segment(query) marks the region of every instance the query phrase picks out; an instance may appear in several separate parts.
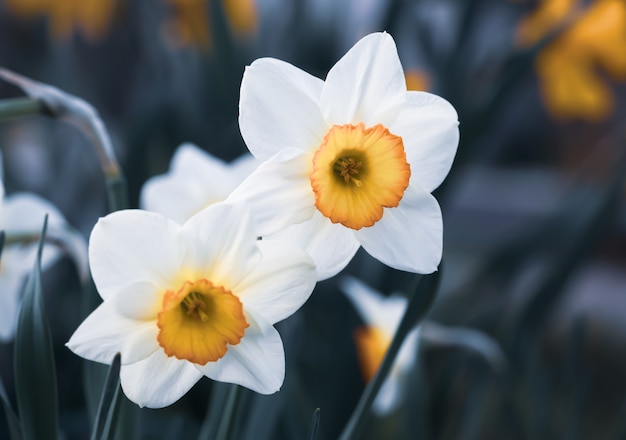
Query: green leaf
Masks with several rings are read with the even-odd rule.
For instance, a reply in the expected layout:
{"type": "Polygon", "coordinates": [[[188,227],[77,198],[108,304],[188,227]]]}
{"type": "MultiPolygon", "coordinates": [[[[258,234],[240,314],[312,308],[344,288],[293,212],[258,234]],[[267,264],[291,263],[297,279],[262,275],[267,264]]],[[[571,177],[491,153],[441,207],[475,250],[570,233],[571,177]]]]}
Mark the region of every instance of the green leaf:
{"type": "Polygon", "coordinates": [[[219,440],[227,440],[231,439],[237,417],[242,391],[240,386],[235,384],[230,384],[230,388],[223,413],[219,425],[216,438],[219,440]]]}
{"type": "Polygon", "coordinates": [[[12,440],[19,440],[23,439],[22,429],[19,420],[12,407],[10,403],[4,387],[3,382],[0,377],[0,398],[5,413],[10,434],[12,440]]]}
{"type": "Polygon", "coordinates": [[[116,426],[117,412],[120,394],[119,391],[119,384],[120,380],[119,376],[121,365],[121,355],[118,353],[115,357],[109,369],[102,394],[91,437],[92,440],[104,439],[108,438],[111,426],[116,426]]]}
{"type": "Polygon", "coordinates": [[[316,439],[319,428],[320,420],[320,408],[316,408],[316,409],[313,414],[309,431],[308,436],[308,440],[314,440],[316,439]]]}
{"type": "Polygon", "coordinates": [[[411,289],[412,293],[407,308],[389,348],[377,373],[367,386],[348,422],[339,438],[341,440],[357,439],[368,417],[368,412],[379,390],[384,382],[407,335],[425,316],[434,301],[438,289],[442,266],[440,264],[440,269],[432,274],[416,277],[416,287],[411,289]]]}
{"type": "Polygon", "coordinates": [[[224,403],[226,400],[230,388],[230,384],[218,382],[213,382],[212,387],[211,396],[206,415],[199,433],[198,440],[205,440],[214,439],[217,434],[218,426],[224,410],[224,403]]]}
{"type": "Polygon", "coordinates": [[[42,294],[41,275],[41,258],[47,226],[47,215],[44,220],[36,261],[25,288],[17,326],[14,360],[15,366],[15,383],[19,415],[22,423],[24,439],[56,439],[58,434],[58,411],[56,374],[51,336],[44,311],[42,294]]]}
{"type": "MultiPolygon", "coordinates": [[[[107,366],[100,363],[89,361],[83,362],[83,389],[88,413],[91,421],[95,423],[96,418],[107,375],[107,366]]],[[[102,302],[90,277],[82,286],[81,306],[82,314],[85,318],[102,302]]]]}

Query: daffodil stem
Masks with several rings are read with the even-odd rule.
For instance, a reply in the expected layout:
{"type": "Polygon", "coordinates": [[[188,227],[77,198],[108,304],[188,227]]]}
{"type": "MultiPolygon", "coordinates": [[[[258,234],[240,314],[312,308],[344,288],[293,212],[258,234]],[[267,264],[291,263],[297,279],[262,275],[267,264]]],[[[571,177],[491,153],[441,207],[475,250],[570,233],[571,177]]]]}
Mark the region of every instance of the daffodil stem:
{"type": "Polygon", "coordinates": [[[17,98],[0,101],[0,119],[10,117],[40,114],[49,116],[73,125],[83,133],[92,144],[96,151],[106,178],[109,207],[111,211],[128,208],[126,182],[122,171],[118,163],[110,137],[102,120],[93,106],[85,101],[49,85],[38,82],[8,70],[0,68],[0,78],[20,88],[29,96],[22,98],[17,98]]]}
{"type": "Polygon", "coordinates": [[[30,115],[41,114],[44,110],[44,106],[39,100],[28,97],[23,97],[19,98],[15,98],[0,100],[0,119],[30,115]]]}
{"type": "Polygon", "coordinates": [[[354,411],[338,440],[351,440],[357,438],[364,426],[370,408],[377,394],[385,380],[407,335],[424,317],[430,308],[435,298],[442,268],[437,272],[424,276],[418,276],[415,287],[411,289],[412,294],[403,317],[400,323],[389,348],[379,369],[374,377],[367,385],[354,411]]]}
{"type": "Polygon", "coordinates": [[[232,437],[232,433],[234,426],[239,402],[241,398],[241,387],[237,385],[232,384],[227,397],[224,410],[218,429],[216,440],[228,440],[232,437]]]}
{"type": "Polygon", "coordinates": [[[109,209],[113,212],[119,210],[128,208],[128,203],[127,186],[125,176],[120,172],[113,175],[107,175],[106,178],[107,195],[109,204],[109,209]]]}

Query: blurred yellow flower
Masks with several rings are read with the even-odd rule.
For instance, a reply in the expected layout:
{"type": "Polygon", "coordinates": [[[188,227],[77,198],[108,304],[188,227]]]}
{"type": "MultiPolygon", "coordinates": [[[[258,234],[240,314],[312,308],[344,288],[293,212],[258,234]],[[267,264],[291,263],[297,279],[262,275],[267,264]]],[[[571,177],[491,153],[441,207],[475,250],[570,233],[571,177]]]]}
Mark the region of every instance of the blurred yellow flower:
{"type": "Polygon", "coordinates": [[[584,2],[577,0],[544,0],[535,12],[523,20],[519,27],[517,36],[520,44],[526,47],[537,43],[551,31],[570,20],[574,20],[571,25],[542,50],[536,60],[537,73],[540,78],[543,98],[549,111],[556,117],[599,120],[609,115],[613,109],[614,101],[609,86],[602,78],[604,73],[614,80],[626,80],[626,4],[621,0],[597,0],[585,9],[584,2]]]}
{"type": "MultiPolygon", "coordinates": [[[[27,18],[44,16],[48,18],[50,32],[55,39],[68,39],[74,31],[79,31],[89,40],[94,41],[102,39],[108,32],[117,3],[112,0],[6,0],[7,7],[17,16],[27,18]]],[[[196,45],[202,47],[209,47],[211,43],[211,34],[209,22],[209,2],[205,0],[163,0],[169,8],[168,17],[164,24],[163,30],[167,41],[178,46],[196,45]]],[[[222,0],[222,7],[232,30],[237,34],[245,34],[253,32],[257,25],[257,14],[254,0],[222,0]]]]}
{"type": "Polygon", "coordinates": [[[116,4],[113,0],[104,1],[100,0],[7,0],[6,5],[16,15],[27,18],[42,16],[47,16],[49,21],[49,28],[54,38],[59,39],[68,38],[75,29],[81,30],[85,37],[93,41],[100,39],[106,35],[116,4]]]}
{"type": "MultiPolygon", "coordinates": [[[[183,46],[195,45],[201,47],[209,47],[211,43],[211,36],[208,13],[210,4],[205,0],[166,0],[172,8],[173,16],[165,25],[164,29],[167,40],[173,44],[183,46]]],[[[257,14],[254,0],[222,0],[222,7],[232,30],[237,34],[245,34],[253,32],[257,25],[257,14]]]]}
{"type": "MultiPolygon", "coordinates": [[[[348,276],[340,279],[340,287],[352,304],[365,324],[355,330],[355,337],[356,349],[360,367],[365,381],[370,381],[376,374],[390,346],[408,304],[407,297],[395,294],[386,296],[376,291],[357,279],[348,276]]],[[[406,384],[409,379],[416,359],[420,337],[420,328],[416,327],[408,333],[397,355],[389,373],[373,403],[372,410],[379,415],[385,415],[391,413],[400,407],[406,395],[406,384]]]]}
{"type": "Polygon", "coordinates": [[[405,71],[405,75],[407,90],[420,91],[425,91],[429,90],[430,86],[430,78],[428,74],[424,71],[419,69],[410,69],[405,71]]]}

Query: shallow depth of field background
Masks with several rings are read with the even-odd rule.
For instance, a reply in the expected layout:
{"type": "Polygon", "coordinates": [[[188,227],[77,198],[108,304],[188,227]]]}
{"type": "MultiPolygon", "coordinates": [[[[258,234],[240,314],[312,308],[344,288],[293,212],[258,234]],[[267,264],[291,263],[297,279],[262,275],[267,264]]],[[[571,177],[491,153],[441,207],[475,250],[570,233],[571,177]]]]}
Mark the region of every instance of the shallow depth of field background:
{"type": "MultiPolygon", "coordinates": [[[[556,111],[547,103],[545,78],[537,74],[537,57],[568,30],[527,45],[519,42],[519,23],[542,2],[493,0],[240,0],[152,0],[0,0],[0,66],[62,89],[92,103],[106,123],[128,183],[131,207],[137,207],[139,191],[147,178],[166,171],[173,152],[182,142],[192,142],[228,162],[247,151],[237,126],[239,87],[244,67],[258,57],[277,57],[320,77],[364,34],[385,30],[394,37],[407,77],[423,79],[414,86],[441,95],[452,103],[459,113],[461,139],[455,163],[444,185],[435,192],[444,216],[444,263],[440,291],[427,319],[430,323],[481,330],[499,344],[507,360],[495,365],[469,348],[426,337],[418,364],[407,386],[410,394],[402,409],[384,418],[371,417],[364,439],[626,439],[626,232],[625,187],[626,109],[624,75],[616,74],[592,54],[586,58],[593,81],[566,82],[572,77],[567,62],[558,65],[566,94],[603,92],[610,101],[602,111],[556,111]]],[[[285,344],[287,371],[283,389],[272,397],[246,391],[238,434],[245,439],[305,438],[314,408],[321,408],[320,440],[337,438],[364,388],[352,337],[361,320],[337,286],[337,278],[350,273],[384,294],[406,290],[414,276],[387,268],[361,251],[340,276],[320,283],[303,309],[277,326],[285,344]]],[[[104,180],[94,149],[76,128],[39,115],[0,121],[0,140],[6,192],[32,191],[52,201],[86,237],[99,217],[107,214],[104,180]]],[[[55,346],[59,391],[60,424],[65,439],[86,439],[91,425],[83,395],[82,360],[63,346],[82,319],[80,288],[72,262],[65,258],[44,273],[44,295],[55,346]]],[[[136,439],[196,438],[215,384],[204,377],[182,400],[163,410],[132,409],[136,439]]],[[[0,373],[10,397],[14,399],[12,344],[0,344],[0,373]]],[[[624,19],[615,39],[600,34],[598,45],[626,54],[626,23],[624,19]]],[[[0,100],[23,95],[17,88],[1,82],[0,100]]],[[[3,414],[0,418],[0,438],[9,438],[3,414]]]]}

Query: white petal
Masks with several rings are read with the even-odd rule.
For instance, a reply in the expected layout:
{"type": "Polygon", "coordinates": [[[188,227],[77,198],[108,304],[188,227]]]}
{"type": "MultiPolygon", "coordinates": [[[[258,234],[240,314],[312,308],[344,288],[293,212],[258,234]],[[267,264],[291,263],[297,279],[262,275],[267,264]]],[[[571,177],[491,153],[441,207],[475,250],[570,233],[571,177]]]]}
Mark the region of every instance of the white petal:
{"type": "Polygon", "coordinates": [[[266,160],[282,149],[293,148],[309,151],[318,147],[322,141],[327,129],[319,108],[319,99],[323,84],[321,80],[285,62],[270,58],[263,58],[255,61],[245,70],[241,85],[239,125],[243,137],[249,149],[257,159],[266,160]]]}
{"type": "Polygon", "coordinates": [[[411,369],[415,361],[417,353],[419,333],[419,328],[415,328],[408,333],[399,351],[394,363],[373,404],[373,409],[376,414],[381,415],[385,415],[394,411],[402,404],[406,394],[406,382],[411,369]]]}
{"type": "Polygon", "coordinates": [[[407,306],[407,298],[399,295],[394,295],[386,297],[359,280],[349,276],[343,276],[340,281],[340,288],[348,297],[366,325],[377,327],[384,331],[392,338],[407,306]]]}
{"type": "Polygon", "coordinates": [[[399,373],[403,374],[411,369],[415,362],[417,354],[420,339],[421,327],[418,326],[413,329],[407,334],[403,343],[396,357],[395,367],[399,373]]]}
{"type": "Polygon", "coordinates": [[[141,407],[162,408],[172,404],[181,398],[203,376],[192,363],[167,356],[162,350],[157,350],[148,358],[130,365],[123,365],[120,372],[121,386],[126,396],[141,407]]]}
{"type": "MultiPolygon", "coordinates": [[[[25,245],[5,245],[0,258],[0,340],[9,340],[13,338],[15,333],[22,291],[28,276],[33,269],[37,253],[37,245],[36,243],[25,245]]],[[[59,249],[54,246],[45,246],[43,251],[42,260],[42,266],[50,264],[57,259],[60,254],[59,249]]]]}
{"type": "Polygon", "coordinates": [[[48,214],[48,227],[62,227],[66,222],[62,214],[56,207],[46,200],[40,197],[30,193],[16,193],[9,196],[4,199],[2,209],[0,212],[0,226],[8,235],[18,233],[40,233],[42,229],[45,215],[48,214]]]}
{"type": "MultiPolygon", "coordinates": [[[[8,271],[5,266],[0,272],[0,341],[8,341],[14,338],[19,310],[19,302],[20,292],[23,286],[27,272],[21,272],[8,271]]],[[[2,259],[5,259],[5,252],[3,252],[2,259]]]]}
{"type": "Polygon", "coordinates": [[[444,99],[430,93],[410,91],[406,105],[396,120],[389,128],[391,132],[402,137],[408,161],[411,167],[411,180],[418,182],[427,192],[431,192],[440,185],[449,171],[456,153],[459,140],[458,116],[455,110],[449,102],[444,99]]]}
{"type": "Polygon", "coordinates": [[[409,185],[398,207],[385,209],[383,216],[374,226],[356,231],[355,235],[367,252],[375,258],[387,265],[400,270],[417,273],[430,273],[436,270],[442,255],[442,237],[443,229],[441,212],[438,204],[433,196],[409,185]]]}
{"type": "Polygon", "coordinates": [[[330,124],[342,124],[362,122],[368,127],[380,123],[387,126],[395,119],[406,99],[406,85],[404,75],[394,41],[388,33],[374,33],[363,38],[352,47],[329,71],[321,96],[321,107],[326,121],[330,124]]]}
{"type": "Polygon", "coordinates": [[[205,173],[211,174],[215,174],[215,177],[220,179],[228,175],[228,166],[226,162],[213,156],[195,145],[190,143],[184,143],[179,146],[171,160],[170,168],[170,172],[177,174],[187,173],[201,175],[205,173]]]}
{"type": "MultiPolygon", "coordinates": [[[[157,315],[161,311],[163,298],[165,291],[157,286],[150,282],[136,282],[122,288],[109,300],[114,306],[118,312],[126,317],[137,320],[144,320],[157,319],[157,315]]],[[[179,286],[172,286],[173,289],[179,286]]]]}
{"type": "Polygon", "coordinates": [[[306,250],[314,260],[316,267],[318,281],[332,277],[344,269],[356,253],[360,246],[352,230],[339,224],[335,224],[316,210],[311,219],[301,223],[290,226],[269,237],[268,240],[278,239],[296,244],[306,250]]]}
{"type": "Polygon", "coordinates": [[[231,163],[231,172],[228,174],[235,177],[237,181],[233,188],[246,178],[250,174],[262,163],[251,154],[247,152],[236,159],[231,163]]]}
{"type": "Polygon", "coordinates": [[[180,225],[159,214],[136,210],[125,210],[115,212],[99,220],[92,231],[89,244],[89,255],[91,272],[99,293],[105,299],[115,294],[126,287],[138,282],[149,282],[163,289],[171,288],[170,283],[180,267],[181,259],[177,238],[180,225]]]}
{"type": "Polygon", "coordinates": [[[299,223],[311,218],[315,210],[314,194],[308,177],[311,164],[310,155],[293,149],[288,149],[282,151],[264,163],[237,187],[225,201],[235,203],[241,202],[250,204],[260,229],[260,235],[264,236],[272,234],[292,224],[299,223]]]}
{"type": "MultiPolygon", "coordinates": [[[[4,230],[9,237],[20,234],[33,235],[37,236],[41,233],[45,216],[48,215],[48,223],[47,234],[48,242],[44,248],[41,265],[44,270],[58,260],[62,255],[61,249],[56,246],[51,246],[49,242],[55,242],[73,259],[80,277],[83,281],[88,276],[87,245],[83,236],[68,225],[62,213],[50,202],[32,193],[15,193],[3,200],[0,210],[0,229],[4,230]]],[[[34,260],[28,259],[31,269],[34,260]]],[[[36,249],[36,240],[31,248],[36,249]]]]}
{"type": "Polygon", "coordinates": [[[402,398],[403,392],[401,385],[397,377],[394,377],[390,375],[383,383],[372,405],[372,408],[375,414],[382,416],[389,414],[399,407],[402,398]]]}
{"type": "Polygon", "coordinates": [[[255,316],[261,316],[271,324],[281,321],[291,315],[304,304],[312,292],[316,282],[316,275],[314,263],[310,256],[290,243],[276,240],[262,240],[257,243],[263,256],[261,261],[233,290],[242,302],[246,311],[250,310],[254,312],[255,316]]]}
{"type": "Polygon", "coordinates": [[[229,288],[240,282],[261,259],[261,255],[257,245],[258,231],[247,205],[239,204],[218,203],[209,207],[192,217],[183,227],[181,234],[181,239],[186,245],[184,261],[182,265],[192,278],[198,279],[205,278],[216,284],[229,288]]]}
{"type": "Polygon", "coordinates": [[[247,314],[246,318],[250,325],[247,329],[240,343],[235,346],[229,346],[226,355],[216,362],[210,362],[203,366],[196,366],[203,374],[216,381],[238,384],[262,394],[271,394],[279,390],[284,380],[285,370],[285,361],[282,340],[274,327],[260,317],[247,314]]]}
{"type": "Polygon", "coordinates": [[[242,175],[242,173],[252,169],[254,161],[242,161],[245,168],[238,164],[236,168],[202,150],[194,145],[186,143],[178,148],[171,161],[170,170],[167,174],[156,176],[148,180],[142,188],[140,203],[143,208],[154,212],[158,212],[182,224],[193,215],[211,204],[225,199],[232,190],[248,174],[242,175]]]}
{"type": "Polygon", "coordinates": [[[97,362],[110,364],[116,353],[121,353],[122,364],[132,363],[146,358],[160,348],[157,340],[158,328],[155,321],[139,321],[127,318],[117,313],[113,306],[105,301],[93,311],[83,322],[74,333],[66,345],[75,353],[84,358],[97,362]]]}

